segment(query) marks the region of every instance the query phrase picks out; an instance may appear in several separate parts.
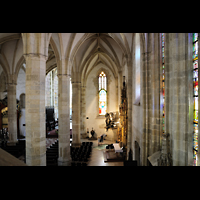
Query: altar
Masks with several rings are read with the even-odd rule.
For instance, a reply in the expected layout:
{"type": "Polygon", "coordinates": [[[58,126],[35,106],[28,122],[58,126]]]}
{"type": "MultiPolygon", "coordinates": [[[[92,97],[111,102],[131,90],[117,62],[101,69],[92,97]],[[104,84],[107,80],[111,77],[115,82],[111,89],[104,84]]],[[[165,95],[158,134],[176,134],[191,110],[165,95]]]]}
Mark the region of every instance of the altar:
{"type": "Polygon", "coordinates": [[[120,148],[119,143],[115,143],[113,144],[115,152],[115,153],[122,152],[123,152],[122,148],[120,148]]]}
{"type": "Polygon", "coordinates": [[[121,99],[119,107],[119,111],[115,112],[106,113],[105,117],[106,119],[106,127],[105,127],[107,131],[112,132],[112,140],[116,141],[116,143],[107,146],[103,153],[104,153],[104,162],[113,161],[121,161],[126,160],[127,154],[127,140],[128,120],[128,107],[126,94],[127,94],[126,88],[127,89],[125,81],[125,76],[123,76],[123,87],[121,91],[121,99]]]}
{"type": "Polygon", "coordinates": [[[124,160],[123,151],[122,147],[121,149],[119,143],[115,143],[111,144],[105,147],[107,148],[103,150],[104,162],[123,162],[124,160]]]}

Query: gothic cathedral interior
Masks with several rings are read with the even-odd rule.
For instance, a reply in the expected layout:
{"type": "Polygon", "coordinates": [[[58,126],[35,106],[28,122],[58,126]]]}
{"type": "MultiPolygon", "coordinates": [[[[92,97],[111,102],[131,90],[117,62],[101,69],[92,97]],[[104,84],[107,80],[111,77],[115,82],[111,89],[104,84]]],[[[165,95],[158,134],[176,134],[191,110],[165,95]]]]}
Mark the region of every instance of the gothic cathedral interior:
{"type": "Polygon", "coordinates": [[[198,148],[199,139],[198,112],[199,107],[198,90],[198,33],[0,33],[0,165],[53,166],[169,166],[200,166],[198,148]]]}

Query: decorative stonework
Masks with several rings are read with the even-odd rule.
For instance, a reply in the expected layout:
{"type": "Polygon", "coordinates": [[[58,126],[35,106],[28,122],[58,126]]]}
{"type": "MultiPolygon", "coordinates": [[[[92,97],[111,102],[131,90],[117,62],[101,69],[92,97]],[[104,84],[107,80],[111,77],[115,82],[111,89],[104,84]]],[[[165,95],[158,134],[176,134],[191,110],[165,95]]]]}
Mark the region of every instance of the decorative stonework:
{"type": "MultiPolygon", "coordinates": [[[[107,79],[106,78],[107,84],[107,111],[109,111],[109,106],[110,100],[109,95],[110,85],[112,81],[111,78],[111,76],[108,70],[107,69],[102,67],[102,68],[99,69],[96,76],[93,80],[94,85],[96,89],[96,100],[97,98],[99,103],[99,81],[98,83],[99,79],[99,75],[103,70],[106,75],[107,79]]],[[[97,108],[96,108],[99,114],[99,104],[97,104],[97,108]]],[[[101,118],[98,114],[97,117],[98,118],[100,117],[101,118]]]]}

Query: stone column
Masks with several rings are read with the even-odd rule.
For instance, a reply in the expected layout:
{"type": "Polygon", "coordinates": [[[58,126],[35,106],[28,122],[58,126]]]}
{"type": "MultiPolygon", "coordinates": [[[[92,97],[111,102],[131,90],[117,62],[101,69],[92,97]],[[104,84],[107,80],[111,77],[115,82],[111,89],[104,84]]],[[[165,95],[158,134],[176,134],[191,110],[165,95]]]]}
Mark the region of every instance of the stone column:
{"type": "Polygon", "coordinates": [[[116,98],[115,96],[116,100],[116,103],[117,101],[116,106],[116,111],[120,110],[119,109],[119,103],[118,99],[119,101],[118,96],[119,96],[118,93],[118,81],[119,77],[117,77],[116,79],[115,77],[116,90],[116,98]]]}
{"type": "Polygon", "coordinates": [[[16,83],[8,83],[8,126],[9,138],[8,145],[15,145],[17,142],[17,119],[16,102],[16,83]]]}
{"type": "Polygon", "coordinates": [[[28,54],[24,57],[26,57],[26,164],[33,166],[46,166],[46,137],[45,116],[45,87],[46,65],[46,57],[42,55],[38,54],[28,54]]]}
{"type": "Polygon", "coordinates": [[[150,85],[149,92],[151,94],[148,94],[150,98],[149,105],[149,125],[150,129],[149,146],[149,155],[151,155],[156,152],[160,150],[160,100],[159,102],[160,94],[160,76],[159,71],[160,73],[160,68],[159,49],[159,37],[158,33],[152,33],[150,34],[149,43],[149,62],[148,69],[150,69],[150,78],[149,87],[150,85]]]}
{"type": "Polygon", "coordinates": [[[193,67],[192,60],[192,35],[189,33],[166,33],[165,41],[166,51],[166,62],[165,66],[166,70],[166,113],[165,117],[166,127],[166,133],[169,133],[170,137],[170,149],[172,156],[173,166],[179,166],[192,165],[193,163],[192,153],[193,149],[193,111],[194,107],[193,100],[193,90],[192,71],[193,67]]]}
{"type": "Polygon", "coordinates": [[[85,123],[86,117],[86,103],[85,96],[86,86],[83,84],[81,87],[81,125],[80,130],[81,128],[81,134],[82,134],[86,133],[85,123]]]}
{"type": "Polygon", "coordinates": [[[72,82],[72,135],[72,145],[75,146],[79,146],[81,144],[80,137],[80,93],[81,83],[79,82],[72,82]]]}
{"type": "Polygon", "coordinates": [[[122,85],[123,80],[122,77],[122,71],[119,71],[118,74],[118,106],[117,104],[119,110],[119,106],[121,102],[120,103],[121,99],[121,95],[122,85]]]}
{"type": "Polygon", "coordinates": [[[127,81],[128,79],[127,84],[127,101],[128,111],[127,109],[128,115],[128,125],[127,130],[128,128],[127,133],[127,160],[128,158],[128,153],[130,149],[131,147],[132,149],[132,66],[131,59],[129,59],[128,62],[128,74],[127,81]]]}
{"type": "MultiPolygon", "coordinates": [[[[142,55],[141,53],[142,59],[142,97],[141,95],[142,100],[140,101],[144,102],[142,104],[142,114],[143,118],[142,125],[142,129],[143,133],[141,137],[142,141],[140,144],[141,149],[140,154],[141,152],[141,165],[147,166],[147,158],[149,154],[149,149],[148,151],[149,143],[149,114],[148,110],[149,106],[149,98],[150,100],[149,93],[149,82],[150,72],[148,60],[149,60],[149,55],[148,46],[146,46],[143,50],[142,55]]],[[[148,43],[149,37],[149,33],[146,34],[146,39],[145,43],[148,43]]]]}
{"type": "Polygon", "coordinates": [[[58,74],[58,107],[59,131],[58,135],[59,139],[59,154],[58,163],[60,165],[68,165],[71,159],[70,156],[70,76],[66,74],[58,74]]]}

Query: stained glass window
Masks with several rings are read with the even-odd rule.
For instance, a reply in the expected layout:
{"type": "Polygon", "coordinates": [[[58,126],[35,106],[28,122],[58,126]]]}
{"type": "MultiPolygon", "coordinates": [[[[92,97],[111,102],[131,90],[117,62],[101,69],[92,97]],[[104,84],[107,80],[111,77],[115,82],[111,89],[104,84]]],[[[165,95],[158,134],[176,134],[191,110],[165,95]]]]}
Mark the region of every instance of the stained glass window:
{"type": "Polygon", "coordinates": [[[163,134],[165,130],[164,131],[165,121],[165,58],[164,60],[165,56],[165,45],[164,38],[164,34],[163,32],[161,36],[162,38],[162,90],[163,102],[162,106],[163,104],[163,134]]]}
{"type": "Polygon", "coordinates": [[[106,74],[102,71],[99,76],[99,115],[105,115],[107,111],[107,85],[106,74]]]}
{"type": "Polygon", "coordinates": [[[194,127],[193,144],[193,152],[194,166],[198,165],[197,164],[197,160],[198,142],[198,33],[193,33],[193,80],[194,94],[193,92],[194,98],[194,112],[193,119],[194,127]]]}

